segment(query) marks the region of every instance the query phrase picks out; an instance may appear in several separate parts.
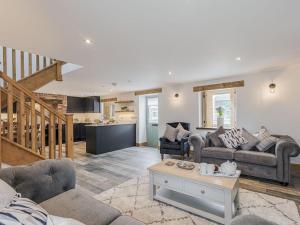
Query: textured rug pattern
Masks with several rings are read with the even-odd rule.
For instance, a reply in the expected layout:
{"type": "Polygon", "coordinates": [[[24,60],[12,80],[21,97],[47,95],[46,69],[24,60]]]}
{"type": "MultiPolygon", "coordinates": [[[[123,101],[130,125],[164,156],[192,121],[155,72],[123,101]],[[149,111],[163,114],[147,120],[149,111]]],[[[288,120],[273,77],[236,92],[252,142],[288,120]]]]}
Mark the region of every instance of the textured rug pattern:
{"type": "MultiPolygon", "coordinates": [[[[181,210],[157,201],[149,201],[149,180],[148,176],[132,179],[124,183],[95,196],[95,198],[121,211],[122,214],[131,216],[147,224],[156,225],[162,224],[165,225],[211,225],[216,223],[181,210]]],[[[268,220],[273,221],[281,225],[300,225],[300,219],[296,205],[293,201],[250,191],[240,189],[240,207],[238,210],[238,215],[255,214],[268,220]]]]}

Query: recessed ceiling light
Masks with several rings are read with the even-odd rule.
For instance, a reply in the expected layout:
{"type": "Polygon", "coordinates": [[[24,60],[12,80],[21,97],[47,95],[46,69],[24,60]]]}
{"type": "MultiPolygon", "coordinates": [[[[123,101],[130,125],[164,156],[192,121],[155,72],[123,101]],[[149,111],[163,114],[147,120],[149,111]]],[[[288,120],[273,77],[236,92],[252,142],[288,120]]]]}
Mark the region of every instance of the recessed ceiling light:
{"type": "Polygon", "coordinates": [[[89,39],[85,39],[85,43],[88,44],[92,44],[92,41],[89,39]]]}
{"type": "Polygon", "coordinates": [[[172,73],[170,70],[168,73],[171,77],[172,73]]]}
{"type": "Polygon", "coordinates": [[[236,57],[236,61],[241,61],[241,57],[236,57]]]}

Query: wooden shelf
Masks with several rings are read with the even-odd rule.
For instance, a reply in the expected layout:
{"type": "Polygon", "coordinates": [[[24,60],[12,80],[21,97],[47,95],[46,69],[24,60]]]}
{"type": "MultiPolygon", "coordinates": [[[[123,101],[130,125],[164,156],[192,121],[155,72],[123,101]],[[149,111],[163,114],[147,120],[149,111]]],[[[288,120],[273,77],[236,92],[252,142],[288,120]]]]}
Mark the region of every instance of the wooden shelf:
{"type": "Polygon", "coordinates": [[[125,110],[121,111],[123,110],[119,110],[114,112],[119,113],[131,112],[134,112],[134,110],[125,110]]]}
{"type": "Polygon", "coordinates": [[[117,101],[114,103],[121,104],[125,104],[134,103],[134,101],[132,100],[125,100],[121,101],[117,101]]]}

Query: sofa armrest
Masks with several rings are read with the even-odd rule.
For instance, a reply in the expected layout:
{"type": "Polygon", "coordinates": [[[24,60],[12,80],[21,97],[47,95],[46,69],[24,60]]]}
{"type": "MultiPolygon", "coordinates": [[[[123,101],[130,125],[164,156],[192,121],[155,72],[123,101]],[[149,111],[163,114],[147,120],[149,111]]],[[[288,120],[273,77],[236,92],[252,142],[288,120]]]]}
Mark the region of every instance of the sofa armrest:
{"type": "Polygon", "coordinates": [[[205,144],[202,138],[199,134],[194,134],[190,136],[188,141],[191,146],[193,146],[194,154],[194,161],[198,163],[201,162],[201,154],[203,147],[204,149],[205,144]]]}
{"type": "Polygon", "coordinates": [[[295,157],[299,155],[300,153],[300,148],[298,144],[291,137],[287,136],[283,136],[277,141],[275,149],[275,153],[277,160],[277,175],[279,179],[283,182],[289,183],[290,175],[290,157],[295,157]]]}
{"type": "Polygon", "coordinates": [[[30,166],[22,166],[12,167],[0,170],[0,178],[11,186],[19,193],[21,193],[22,197],[28,198],[38,203],[42,202],[59,194],[74,188],[76,183],[75,172],[74,166],[72,161],[68,159],[61,160],[45,160],[37,162],[30,166]]]}

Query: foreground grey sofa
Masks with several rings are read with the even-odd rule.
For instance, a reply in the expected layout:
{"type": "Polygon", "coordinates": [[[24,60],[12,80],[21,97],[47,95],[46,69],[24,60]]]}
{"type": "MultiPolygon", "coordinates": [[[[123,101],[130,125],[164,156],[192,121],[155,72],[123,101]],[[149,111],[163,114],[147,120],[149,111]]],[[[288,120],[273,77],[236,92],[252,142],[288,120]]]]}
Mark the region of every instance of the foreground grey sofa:
{"type": "Polygon", "coordinates": [[[75,188],[76,178],[72,160],[63,159],[65,160],[46,160],[35,163],[31,166],[13,167],[0,170],[0,178],[11,186],[24,197],[29,198],[38,203],[51,214],[53,215],[75,219],[87,225],[142,225],[144,224],[128,216],[121,216],[119,211],[107,205],[100,202],[81,191],[75,188]]]}
{"type": "Polygon", "coordinates": [[[253,150],[248,151],[244,150],[229,149],[224,147],[215,147],[207,140],[199,135],[195,134],[190,137],[189,141],[193,147],[194,151],[194,158],[195,162],[204,162],[209,163],[220,164],[228,160],[236,162],[238,167],[242,172],[242,174],[256,177],[269,179],[274,180],[286,185],[290,182],[290,158],[298,156],[300,152],[299,145],[292,138],[288,136],[284,136],[276,135],[278,138],[274,151],[274,153],[261,152],[253,150]]]}

